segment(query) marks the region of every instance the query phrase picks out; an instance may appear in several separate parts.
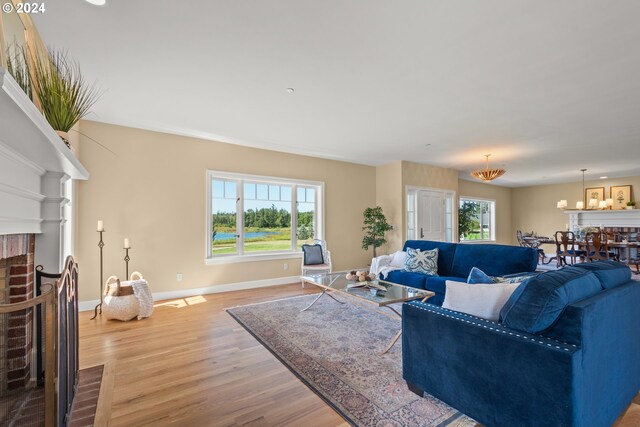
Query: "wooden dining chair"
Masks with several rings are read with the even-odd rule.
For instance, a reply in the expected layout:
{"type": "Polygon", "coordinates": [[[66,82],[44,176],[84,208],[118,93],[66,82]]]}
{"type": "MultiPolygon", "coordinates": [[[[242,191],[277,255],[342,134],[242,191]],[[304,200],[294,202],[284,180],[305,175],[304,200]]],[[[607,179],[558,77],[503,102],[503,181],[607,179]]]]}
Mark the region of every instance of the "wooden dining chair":
{"type": "Polygon", "coordinates": [[[517,230],[516,235],[519,245],[523,247],[530,247],[536,249],[538,252],[539,263],[544,263],[546,256],[543,249],[539,247],[541,246],[540,240],[534,237],[524,237],[522,230],[517,230]]]}
{"type": "Polygon", "coordinates": [[[619,260],[617,253],[609,249],[608,238],[607,233],[601,231],[589,233],[585,236],[585,242],[588,261],[606,260],[610,259],[619,260]]]}
{"type": "Polygon", "coordinates": [[[571,259],[571,264],[575,264],[577,258],[579,258],[581,262],[584,262],[587,253],[585,250],[577,249],[575,235],[572,231],[557,231],[554,235],[556,243],[556,248],[557,266],[560,267],[564,265],[568,265],[567,258],[571,259]]]}

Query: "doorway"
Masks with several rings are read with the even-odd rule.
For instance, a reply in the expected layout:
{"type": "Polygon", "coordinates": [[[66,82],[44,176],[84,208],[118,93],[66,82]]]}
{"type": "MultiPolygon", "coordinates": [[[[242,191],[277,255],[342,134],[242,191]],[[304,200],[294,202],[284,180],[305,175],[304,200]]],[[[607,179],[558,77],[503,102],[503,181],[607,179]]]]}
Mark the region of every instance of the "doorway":
{"type": "Polygon", "coordinates": [[[407,191],[407,239],[453,242],[453,232],[454,218],[453,203],[455,192],[437,189],[409,187],[407,191]]]}

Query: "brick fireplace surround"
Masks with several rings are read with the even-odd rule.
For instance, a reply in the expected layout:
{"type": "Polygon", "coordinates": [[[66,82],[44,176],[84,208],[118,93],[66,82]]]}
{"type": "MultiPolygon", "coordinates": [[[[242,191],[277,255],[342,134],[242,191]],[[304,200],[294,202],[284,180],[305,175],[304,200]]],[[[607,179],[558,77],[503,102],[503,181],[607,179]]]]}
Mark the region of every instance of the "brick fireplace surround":
{"type": "MultiPolygon", "coordinates": [[[[0,331],[5,331],[6,340],[0,338],[0,389],[5,390],[12,390],[25,387],[31,378],[31,351],[33,343],[33,311],[31,309],[0,316],[0,331]]],[[[0,235],[0,303],[14,303],[24,301],[34,297],[34,254],[35,234],[30,234],[0,235]]]]}

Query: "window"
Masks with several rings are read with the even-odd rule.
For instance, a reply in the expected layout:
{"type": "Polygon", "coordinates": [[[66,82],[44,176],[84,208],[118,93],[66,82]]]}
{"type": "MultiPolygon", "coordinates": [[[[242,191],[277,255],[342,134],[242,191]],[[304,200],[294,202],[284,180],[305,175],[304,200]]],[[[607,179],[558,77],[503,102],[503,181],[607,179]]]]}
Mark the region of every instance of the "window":
{"type": "Polygon", "coordinates": [[[475,198],[461,197],[459,203],[458,228],[459,226],[460,241],[495,241],[495,201],[475,198]]]}
{"type": "Polygon", "coordinates": [[[322,209],[323,203],[323,184],[318,182],[296,181],[280,178],[253,176],[210,171],[207,175],[208,190],[207,211],[207,259],[213,262],[224,260],[230,262],[257,257],[265,259],[289,258],[295,253],[299,253],[302,244],[311,242],[314,238],[323,239],[322,209]]]}

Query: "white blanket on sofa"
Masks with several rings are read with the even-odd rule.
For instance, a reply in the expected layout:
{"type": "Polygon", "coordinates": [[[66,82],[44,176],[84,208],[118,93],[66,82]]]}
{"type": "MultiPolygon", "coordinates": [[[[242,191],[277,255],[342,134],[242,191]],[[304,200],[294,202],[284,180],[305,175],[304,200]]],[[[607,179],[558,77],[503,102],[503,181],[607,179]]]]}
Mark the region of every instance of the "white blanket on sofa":
{"type": "Polygon", "coordinates": [[[372,259],[370,270],[370,273],[383,278],[385,280],[390,272],[396,270],[403,270],[405,266],[406,252],[402,251],[398,251],[389,255],[383,255],[372,259]]]}

